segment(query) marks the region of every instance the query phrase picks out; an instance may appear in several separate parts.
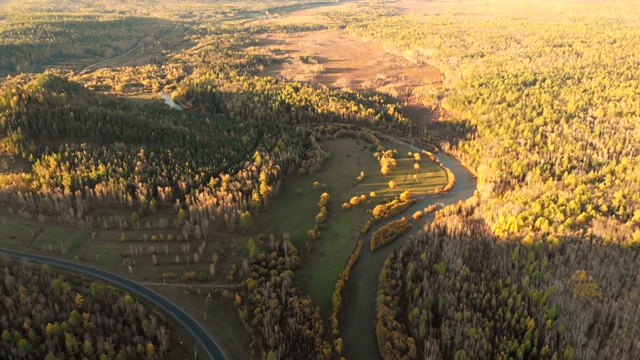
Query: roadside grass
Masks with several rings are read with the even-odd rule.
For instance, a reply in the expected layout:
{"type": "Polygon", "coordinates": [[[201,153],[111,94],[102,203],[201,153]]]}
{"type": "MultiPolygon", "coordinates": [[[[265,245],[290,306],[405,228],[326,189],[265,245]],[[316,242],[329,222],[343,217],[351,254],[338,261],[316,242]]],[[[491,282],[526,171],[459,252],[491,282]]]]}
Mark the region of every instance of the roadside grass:
{"type": "MultiPolygon", "coordinates": [[[[184,287],[180,287],[157,285],[151,285],[150,288],[168,298],[173,299],[176,304],[191,316],[212,335],[216,341],[222,348],[229,359],[253,359],[257,357],[250,352],[248,337],[244,328],[240,322],[232,300],[223,298],[223,289],[212,289],[202,288],[200,294],[194,293],[189,295],[185,294],[184,287]],[[212,300],[205,302],[210,291],[212,300]]],[[[183,355],[185,359],[193,355],[193,349],[183,355]]],[[[228,289],[231,294],[235,294],[234,289],[228,289]]],[[[199,286],[193,285],[194,290],[199,286]]]]}
{"type": "Polygon", "coordinates": [[[88,235],[90,236],[86,230],[76,229],[60,226],[47,226],[30,242],[29,247],[34,249],[45,250],[51,249],[51,251],[56,251],[60,253],[62,248],[68,253],[74,254],[82,249],[88,235]]]}
{"type": "MultiPolygon", "coordinates": [[[[183,242],[166,240],[166,235],[171,234],[175,236],[182,233],[170,223],[170,228],[165,230],[124,230],[117,229],[101,230],[95,229],[91,230],[79,229],[65,226],[50,218],[46,218],[43,222],[33,217],[29,219],[19,216],[8,207],[0,207],[0,246],[22,251],[27,251],[65,260],[82,262],[87,265],[107,270],[136,281],[141,282],[164,295],[178,306],[192,315],[214,338],[225,350],[230,359],[251,359],[256,357],[251,355],[246,342],[248,338],[235,312],[235,308],[231,301],[222,297],[223,287],[228,286],[234,295],[233,284],[227,284],[225,277],[231,263],[239,261],[239,253],[232,249],[233,237],[227,234],[211,232],[201,262],[196,265],[191,257],[190,264],[186,264],[186,256],[181,249],[183,242]],[[202,283],[180,281],[180,276],[186,272],[209,273],[210,260],[214,252],[219,254],[216,272],[211,281],[202,283]],[[144,255],[124,257],[123,253],[132,246],[146,248],[150,246],[158,246],[163,253],[157,256],[159,265],[153,265],[151,255],[144,255]],[[142,241],[143,234],[156,235],[165,234],[165,239],[156,241],[142,241]],[[166,279],[166,286],[162,274],[170,271],[177,275],[177,280],[166,279]],[[135,261],[134,272],[130,273],[123,260],[135,261]],[[212,291],[212,301],[204,303],[208,291],[212,291]],[[173,264],[176,254],[182,259],[180,264],[173,264]],[[191,288],[194,295],[185,295],[185,288],[191,288]],[[127,241],[118,241],[124,231],[127,241]],[[164,254],[165,245],[169,250],[169,255],[164,254]],[[201,294],[196,295],[198,287],[202,289],[201,294]],[[207,322],[202,316],[207,311],[207,322]],[[211,286],[219,286],[222,288],[206,288],[211,286]]],[[[196,341],[179,328],[171,329],[176,336],[174,353],[193,356],[196,341]]],[[[102,209],[92,214],[96,216],[126,216],[130,220],[131,213],[124,210],[102,209]]],[[[172,218],[169,212],[159,211],[158,213],[142,216],[141,221],[156,221],[161,218],[172,218]]],[[[189,243],[191,255],[195,252],[200,242],[191,240],[189,243]]],[[[202,358],[203,352],[198,349],[198,358],[202,358]]]]}
{"type": "Polygon", "coordinates": [[[2,222],[2,226],[0,228],[0,244],[3,246],[19,250],[24,250],[29,244],[29,242],[34,238],[32,234],[36,234],[41,231],[40,227],[34,225],[28,222],[20,221],[23,219],[6,216],[3,211],[1,222],[2,222]]]}

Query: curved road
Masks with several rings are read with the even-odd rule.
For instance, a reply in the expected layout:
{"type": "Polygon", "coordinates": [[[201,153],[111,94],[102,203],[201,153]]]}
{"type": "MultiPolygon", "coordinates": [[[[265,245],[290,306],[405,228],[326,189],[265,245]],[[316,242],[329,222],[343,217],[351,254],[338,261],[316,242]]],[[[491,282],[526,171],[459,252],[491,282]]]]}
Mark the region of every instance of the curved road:
{"type": "Polygon", "coordinates": [[[167,299],[150,289],[135,282],[110,272],[84,265],[38,255],[0,248],[0,254],[4,254],[16,258],[22,258],[31,261],[48,264],[54,266],[74,271],[80,272],[103,279],[123,288],[140,295],[153,303],[178,320],[184,327],[190,331],[208,353],[211,359],[218,360],[225,360],[226,358],[221,349],[218,345],[195,320],[182,310],[167,299]]]}

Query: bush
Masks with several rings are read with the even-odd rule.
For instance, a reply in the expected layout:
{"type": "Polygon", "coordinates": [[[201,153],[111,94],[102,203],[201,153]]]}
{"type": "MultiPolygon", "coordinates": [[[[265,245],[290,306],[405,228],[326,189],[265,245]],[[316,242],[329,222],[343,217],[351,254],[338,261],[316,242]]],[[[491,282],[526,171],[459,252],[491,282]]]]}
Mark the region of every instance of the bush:
{"type": "Polygon", "coordinates": [[[177,275],[173,272],[167,272],[163,273],[162,277],[165,279],[173,280],[177,279],[177,275]]]}
{"type": "Polygon", "coordinates": [[[395,199],[390,202],[378,205],[373,209],[372,213],[375,220],[379,220],[392,217],[400,213],[415,203],[415,199],[407,199],[404,201],[397,199],[395,199]]]}
{"type": "Polygon", "coordinates": [[[382,227],[373,233],[370,248],[372,252],[378,249],[387,245],[395,240],[401,235],[410,229],[412,226],[409,220],[404,217],[402,219],[394,221],[382,227]]]}

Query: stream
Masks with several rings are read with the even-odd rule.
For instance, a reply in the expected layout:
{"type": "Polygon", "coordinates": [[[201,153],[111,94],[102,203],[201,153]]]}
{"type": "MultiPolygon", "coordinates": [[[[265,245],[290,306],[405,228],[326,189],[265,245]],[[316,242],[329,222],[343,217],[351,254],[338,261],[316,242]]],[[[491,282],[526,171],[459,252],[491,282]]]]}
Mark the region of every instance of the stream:
{"type": "MultiPolygon", "coordinates": [[[[380,359],[375,333],[376,297],[379,273],[386,259],[394,250],[399,249],[421,230],[421,226],[415,226],[408,232],[392,243],[372,253],[369,246],[371,234],[381,226],[391,221],[396,220],[404,216],[410,217],[413,213],[432,204],[453,204],[471,197],[476,189],[477,182],[473,175],[457,160],[441,152],[437,154],[441,163],[452,171],[456,178],[456,182],[452,190],[446,193],[429,195],[409,208],[399,215],[375,224],[365,238],[365,244],[360,259],[354,267],[346,284],[343,296],[343,306],[339,316],[340,332],[345,348],[344,356],[348,359],[380,359]]],[[[433,221],[435,212],[433,212],[418,222],[424,224],[424,220],[433,221]]],[[[394,138],[386,137],[395,142],[410,146],[394,138]]],[[[411,145],[412,151],[422,150],[411,145]]]]}
{"type": "Polygon", "coordinates": [[[183,110],[181,106],[173,101],[172,97],[170,92],[165,92],[163,91],[159,93],[159,94],[163,100],[167,105],[173,109],[178,110],[183,110]]]}

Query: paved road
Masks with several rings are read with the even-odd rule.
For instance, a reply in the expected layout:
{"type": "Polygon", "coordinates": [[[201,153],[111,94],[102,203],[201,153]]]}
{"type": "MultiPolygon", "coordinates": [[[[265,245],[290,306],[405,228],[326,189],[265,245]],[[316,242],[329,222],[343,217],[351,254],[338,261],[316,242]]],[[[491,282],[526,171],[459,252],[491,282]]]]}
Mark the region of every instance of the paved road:
{"type": "Polygon", "coordinates": [[[209,354],[211,359],[216,360],[225,360],[226,358],[221,349],[199,324],[185,312],[164,297],[146,287],[135,282],[110,272],[80,264],[52,258],[1,248],[0,249],[0,254],[5,254],[11,257],[18,258],[23,258],[31,261],[48,264],[54,266],[91,275],[113,283],[120,287],[136,293],[150,301],[178,320],[185,328],[189,330],[209,354]]]}

